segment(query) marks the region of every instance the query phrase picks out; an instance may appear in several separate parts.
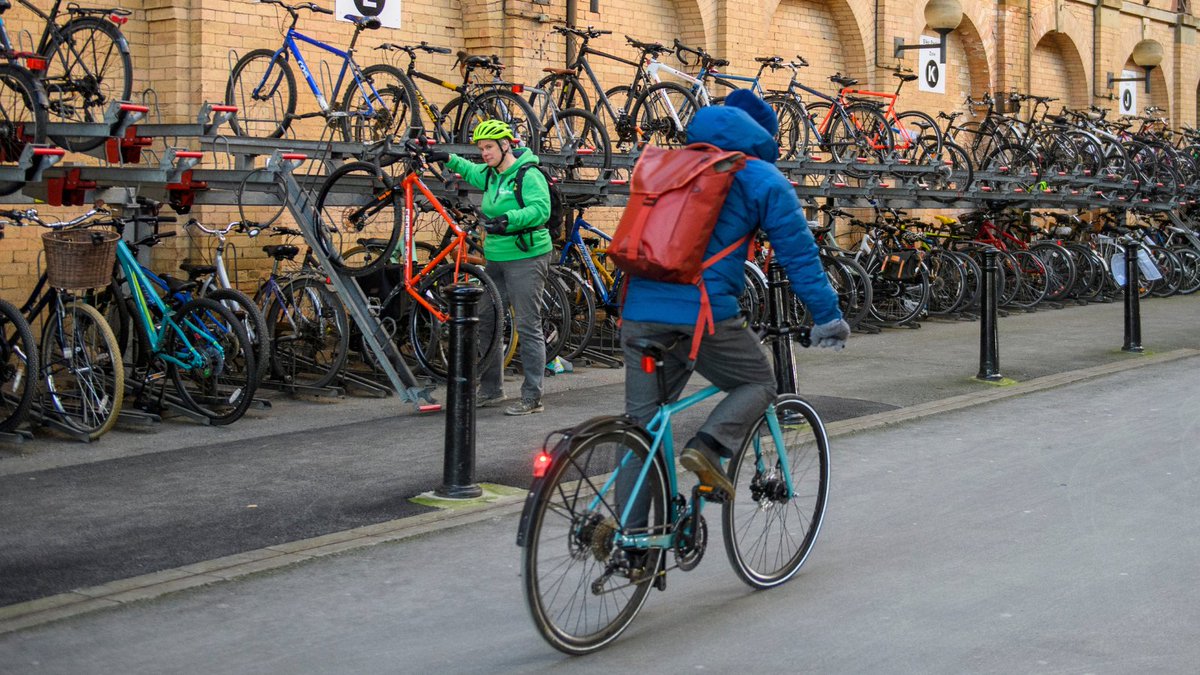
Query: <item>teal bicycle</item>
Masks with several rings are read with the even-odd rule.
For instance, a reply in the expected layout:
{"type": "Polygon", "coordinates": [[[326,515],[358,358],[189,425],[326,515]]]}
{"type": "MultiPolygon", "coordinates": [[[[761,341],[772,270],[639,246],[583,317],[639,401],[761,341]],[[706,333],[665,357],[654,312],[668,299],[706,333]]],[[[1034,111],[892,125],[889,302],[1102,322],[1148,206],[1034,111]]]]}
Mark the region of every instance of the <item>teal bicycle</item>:
{"type": "MultiPolygon", "coordinates": [[[[658,374],[660,408],[644,429],[628,416],[599,416],[568,430],[553,433],[535,460],[534,479],[521,519],[517,542],[523,549],[523,579],[526,599],[539,632],[556,649],[575,656],[593,652],[611,643],[630,625],[653,587],[665,590],[668,569],[693,570],[702,558],[709,540],[703,509],[708,501],[722,502],[721,524],[726,553],[738,577],[755,589],[773,588],[791,579],[807,559],[821,527],[828,497],[829,449],[825,428],[813,406],[792,394],[780,395],[753,427],[726,470],[736,490],[733,500],[705,486],[693,486],[689,500],[682,495],[676,475],[672,417],[720,392],[713,385],[673,403],[667,403],[661,358],[674,346],[663,339],[633,339],[628,344],[642,354],[642,368],[658,374]]],[[[808,345],[807,331],[800,331],[800,344],[808,345]]]]}

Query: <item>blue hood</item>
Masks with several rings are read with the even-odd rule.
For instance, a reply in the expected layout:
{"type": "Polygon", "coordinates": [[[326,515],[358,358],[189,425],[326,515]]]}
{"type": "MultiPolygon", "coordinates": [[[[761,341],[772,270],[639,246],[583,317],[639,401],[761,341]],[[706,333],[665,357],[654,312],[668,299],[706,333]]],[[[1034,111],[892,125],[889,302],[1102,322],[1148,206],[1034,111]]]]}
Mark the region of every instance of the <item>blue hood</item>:
{"type": "Polygon", "coordinates": [[[773,137],[747,113],[739,108],[723,106],[708,106],[699,110],[687,127],[687,139],[689,143],[708,143],[727,151],[737,151],[773,163],[779,159],[779,148],[773,137]]]}

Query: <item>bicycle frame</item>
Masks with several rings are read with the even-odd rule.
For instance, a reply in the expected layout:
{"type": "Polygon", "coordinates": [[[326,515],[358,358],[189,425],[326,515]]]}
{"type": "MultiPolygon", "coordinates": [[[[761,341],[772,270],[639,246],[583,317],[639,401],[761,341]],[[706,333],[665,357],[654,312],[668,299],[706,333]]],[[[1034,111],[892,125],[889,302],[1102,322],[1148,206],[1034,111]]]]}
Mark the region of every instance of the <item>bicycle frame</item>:
{"type": "Polygon", "coordinates": [[[578,251],[588,273],[589,279],[592,283],[601,301],[607,304],[612,304],[613,299],[610,290],[622,273],[618,270],[616,277],[610,275],[596,264],[591,250],[583,240],[581,234],[581,229],[596,235],[605,241],[611,242],[611,236],[596,228],[589,223],[580,215],[575,220],[566,238],[566,243],[563,247],[558,264],[563,266],[569,262],[568,251],[573,248],[578,251]]]}
{"type": "Polygon", "coordinates": [[[328,113],[331,109],[330,104],[322,92],[300,50],[297,40],[329,52],[342,59],[342,67],[330,96],[336,101],[349,72],[365,101],[366,109],[361,113],[366,116],[374,115],[375,109],[372,101],[382,101],[381,97],[370,82],[365,82],[361,76],[361,69],[354,60],[351,52],[341,50],[298,32],[293,25],[284,36],[284,43],[274,54],[270,65],[264,73],[262,81],[253,89],[252,96],[257,98],[270,80],[276,62],[282,58],[286,60],[286,53],[290,52],[317,101],[322,113],[328,113]]]}
{"type": "MultiPolygon", "coordinates": [[[[202,367],[205,361],[197,348],[173,318],[174,313],[158,295],[152,283],[124,240],[118,240],[116,250],[118,263],[129,285],[137,317],[149,340],[150,349],[153,354],[185,370],[202,367]],[[173,331],[179,338],[186,349],[188,360],[160,351],[169,331],[173,331]],[[162,325],[156,328],[151,305],[163,316],[162,325]]],[[[219,343],[203,326],[190,325],[193,334],[204,338],[208,346],[222,356],[225,352],[219,343]]]]}
{"type": "MultiPolygon", "coordinates": [[[[649,453],[630,493],[638,495],[652,466],[654,456],[661,451],[666,467],[675,467],[675,456],[672,420],[673,416],[721,392],[718,387],[712,385],[673,403],[662,404],[646,428],[653,438],[649,453]]],[[[673,547],[677,533],[673,531],[665,534],[616,534],[616,544],[623,547],[644,549],[673,547]]],[[[781,430],[773,402],[765,413],[768,427],[780,457],[780,461],[785,467],[788,462],[781,430]]],[[[603,496],[613,487],[621,471],[635,454],[630,449],[587,508],[590,512],[598,510],[603,496]]],[[[703,510],[704,498],[699,495],[683,514],[675,500],[670,500],[667,522],[674,523],[694,513],[698,515],[703,510]]],[[[618,532],[623,532],[636,500],[629,500],[620,515],[618,532]]],[[[678,480],[674,471],[667,470],[669,494],[678,495],[678,480]]],[[[784,475],[789,499],[794,490],[789,472],[784,471],[784,475]]],[[[755,447],[758,470],[763,470],[760,448],[755,447]]]]}
{"type": "Polygon", "coordinates": [[[646,78],[645,61],[634,61],[596,50],[585,41],[580,46],[575,62],[567,67],[575,71],[577,80],[579,71],[582,70],[587,76],[598,96],[598,100],[602,103],[613,120],[619,119],[620,114],[613,106],[605,93],[605,90],[586,58],[588,53],[634,67],[637,71],[630,87],[631,91],[631,99],[637,95],[639,87],[646,78]]]}
{"type": "MultiPolygon", "coordinates": [[[[404,225],[402,246],[404,247],[404,279],[406,292],[439,321],[444,322],[449,321],[449,315],[432,304],[415,290],[422,280],[453,252],[455,253],[454,266],[456,280],[468,249],[466,244],[467,232],[461,228],[432,192],[421,180],[418,174],[414,171],[409,173],[400,184],[405,196],[404,209],[404,225]],[[416,209],[414,207],[414,189],[420,192],[429,202],[454,234],[450,243],[443,248],[415,274],[413,273],[414,245],[414,225],[416,209]]],[[[394,193],[394,188],[383,193],[381,197],[394,193]]]]}

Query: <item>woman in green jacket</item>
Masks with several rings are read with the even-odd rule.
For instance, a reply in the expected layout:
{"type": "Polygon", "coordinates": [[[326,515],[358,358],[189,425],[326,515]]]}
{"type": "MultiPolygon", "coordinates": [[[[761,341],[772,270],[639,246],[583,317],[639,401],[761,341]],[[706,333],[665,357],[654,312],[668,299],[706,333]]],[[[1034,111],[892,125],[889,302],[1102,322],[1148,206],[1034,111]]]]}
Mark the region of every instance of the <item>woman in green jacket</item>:
{"type": "MultiPolygon", "coordinates": [[[[486,120],[474,128],[472,139],[482,154],[483,163],[475,163],[453,154],[431,153],[430,160],[445,161],[446,167],[483,192],[482,210],[487,219],[484,224],[488,234],[484,243],[487,273],[496,284],[504,304],[513,306],[524,374],[520,401],[505,409],[506,415],[524,415],[545,410],[542,403],[544,369],[546,364],[540,309],[553,248],[550,234],[546,228],[551,206],[549,187],[541,171],[521,167],[538,164],[539,158],[527,149],[514,147],[515,137],[509,125],[499,120],[486,120]],[[521,205],[516,196],[518,177],[520,182],[521,205]]],[[[501,350],[497,350],[482,367],[477,403],[482,408],[506,401],[502,386],[503,370],[501,350]]],[[[491,328],[481,325],[481,332],[491,328]]]]}

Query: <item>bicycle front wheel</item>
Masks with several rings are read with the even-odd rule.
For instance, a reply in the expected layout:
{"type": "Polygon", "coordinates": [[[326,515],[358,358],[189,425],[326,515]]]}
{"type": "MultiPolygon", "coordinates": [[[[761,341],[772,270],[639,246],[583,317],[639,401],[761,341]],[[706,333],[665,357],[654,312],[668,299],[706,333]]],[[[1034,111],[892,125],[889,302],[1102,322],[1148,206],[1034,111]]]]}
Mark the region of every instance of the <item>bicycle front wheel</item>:
{"type": "Polygon", "coordinates": [[[195,298],[182,306],[173,317],[174,326],[169,327],[162,352],[188,364],[186,368],[170,362],[168,372],[184,405],[207,418],[212,425],[228,425],[240,419],[249,407],[256,389],[254,352],[245,328],[232,312],[219,302],[203,298],[195,298]]]}
{"type": "Polygon", "coordinates": [[[404,73],[395,67],[384,64],[376,64],[363,69],[361,81],[352,80],[347,87],[342,109],[348,113],[341,130],[347,142],[371,143],[393,135],[397,138],[407,138],[409,129],[421,129],[421,120],[414,93],[415,87],[404,73]]]}
{"type": "Polygon", "coordinates": [[[72,302],[62,306],[62,311],[49,316],[44,327],[40,352],[42,360],[41,377],[44,388],[41,398],[41,409],[55,416],[69,428],[91,440],[99,438],[115,425],[123,400],[125,373],[117,341],[108,324],[96,309],[80,302],[72,302]]]}
{"type": "Polygon", "coordinates": [[[569,449],[557,450],[552,464],[540,485],[535,485],[536,497],[529,507],[523,555],[523,588],[537,630],[556,649],[575,656],[595,652],[613,641],[628,627],[645,602],[663,560],[664,549],[626,549],[617,544],[618,535],[665,534],[669,483],[662,461],[653,460],[640,490],[634,491],[637,476],[650,452],[649,440],[642,431],[617,421],[592,420],[580,426],[592,429],[579,435],[569,435],[560,443],[570,443],[569,449]],[[628,503],[633,501],[625,527],[620,524],[628,503]]]}
{"type": "Polygon", "coordinates": [[[333,171],[321,186],[317,198],[317,209],[320,216],[319,226],[315,228],[318,245],[327,256],[334,267],[355,276],[365,275],[381,268],[393,255],[400,239],[402,208],[398,208],[395,189],[389,177],[377,165],[367,162],[350,162],[333,171]],[[378,256],[347,255],[368,245],[379,252],[378,256]]]}
{"type": "MultiPolygon", "coordinates": [[[[133,67],[128,43],[118,28],[104,19],[81,17],[67,22],[53,39],[48,42],[42,56],[47,59],[45,74],[42,80],[48,99],[50,113],[65,122],[101,123],[111,103],[129,100],[132,91],[133,67]]],[[[106,137],[52,137],[53,142],[66,149],[82,152],[98,147],[107,141],[106,137]]]]}
{"type": "Polygon", "coordinates": [[[637,99],[631,112],[631,117],[638,126],[641,136],[640,140],[659,146],[668,147],[683,146],[686,142],[686,128],[700,106],[695,97],[683,86],[673,82],[660,82],[646,89],[637,99]]]}
{"type": "Polygon", "coordinates": [[[225,103],[239,108],[230,123],[235,135],[259,138],[274,138],[282,136],[289,126],[296,107],[296,80],[290,66],[283,54],[277,58],[274,51],[267,49],[258,49],[245,54],[235,65],[226,86],[225,103]]]}
{"type": "Polygon", "coordinates": [[[17,308],[7,301],[0,299],[0,333],[3,337],[0,350],[0,431],[9,432],[23,422],[30,407],[35,389],[38,354],[37,344],[29,325],[17,308]]]}
{"type": "Polygon", "coordinates": [[[333,381],[345,364],[349,347],[349,327],[345,309],[336,294],[329,290],[320,278],[300,277],[283,286],[279,294],[274,297],[266,313],[267,327],[271,349],[271,369],[275,378],[289,384],[318,388],[324,387],[333,381]]]}
{"type": "MultiPolygon", "coordinates": [[[[498,347],[501,333],[495,327],[503,327],[503,309],[499,292],[495,284],[484,270],[474,265],[464,263],[456,269],[454,265],[441,265],[420,283],[416,292],[436,310],[444,315],[450,311],[448,293],[455,284],[468,284],[482,287],[484,291],[477,304],[477,314],[480,318],[478,337],[478,363],[480,368],[498,347]]],[[[447,376],[450,344],[450,323],[414,300],[411,306],[409,333],[411,347],[420,366],[435,377],[443,379],[447,376]]]]}
{"type": "Polygon", "coordinates": [[[770,429],[769,412],[759,419],[727,470],[736,490],[736,498],[722,506],[722,526],[726,552],[737,575],[750,586],[759,589],[775,587],[791,579],[807,559],[818,536],[826,508],[829,488],[829,448],[825,429],[815,410],[806,401],[786,393],[775,401],[774,412],[779,424],[781,447],[770,429]]]}

